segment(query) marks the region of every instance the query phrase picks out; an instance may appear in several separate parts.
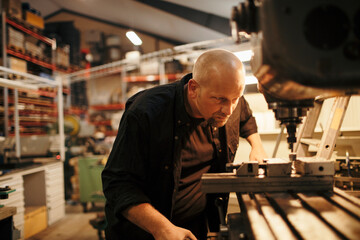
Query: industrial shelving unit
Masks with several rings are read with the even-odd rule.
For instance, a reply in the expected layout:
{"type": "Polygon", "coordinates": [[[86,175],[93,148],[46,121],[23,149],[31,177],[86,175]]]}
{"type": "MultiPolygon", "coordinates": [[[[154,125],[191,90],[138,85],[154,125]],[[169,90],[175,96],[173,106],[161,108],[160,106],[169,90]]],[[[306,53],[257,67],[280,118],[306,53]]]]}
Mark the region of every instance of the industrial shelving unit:
{"type": "Polygon", "coordinates": [[[56,41],[42,35],[40,30],[28,24],[21,19],[7,15],[4,9],[1,9],[1,41],[2,63],[0,80],[2,109],[0,109],[3,121],[2,126],[2,133],[6,138],[13,137],[15,141],[15,158],[20,159],[21,153],[20,139],[25,136],[42,135],[47,135],[49,126],[58,123],[59,127],[59,142],[60,156],[63,158],[65,154],[64,146],[63,119],[63,95],[68,93],[67,89],[63,90],[63,85],[60,78],[55,76],[57,69],[54,62],[54,58],[56,47],[56,41]],[[22,63],[18,65],[8,65],[13,60],[22,63]],[[44,73],[42,77],[37,76],[40,72],[44,73]]]}
{"type": "Polygon", "coordinates": [[[15,57],[36,65],[46,69],[51,72],[56,70],[53,58],[56,47],[56,41],[52,39],[46,37],[38,33],[36,29],[30,29],[25,23],[20,20],[15,18],[8,18],[3,10],[1,19],[2,21],[2,37],[3,61],[3,65],[6,66],[7,55],[15,57]],[[40,46],[37,46],[34,44],[29,45],[26,49],[26,43],[25,39],[22,47],[21,41],[21,37],[25,38],[28,36],[39,41],[49,48],[47,51],[47,54],[42,53],[40,46]],[[19,42],[10,42],[10,33],[15,37],[12,39],[17,39],[17,36],[20,36],[19,42]]]}
{"type": "Polygon", "coordinates": [[[25,73],[20,72],[4,67],[0,67],[0,72],[1,76],[0,81],[0,87],[4,88],[3,108],[5,137],[8,137],[12,135],[15,137],[15,158],[21,158],[20,150],[21,151],[20,139],[21,135],[20,125],[21,119],[23,117],[24,122],[22,123],[26,126],[41,125],[45,122],[54,121],[58,121],[59,129],[60,156],[65,157],[64,143],[63,108],[63,98],[62,83],[59,77],[55,81],[25,73]],[[28,101],[28,99],[23,99],[19,97],[19,92],[31,92],[36,94],[51,95],[55,100],[55,93],[57,98],[57,103],[44,101],[36,103],[35,104],[28,101]],[[45,111],[51,111],[51,114],[47,113],[45,115],[41,109],[37,110],[35,108],[40,105],[48,106],[45,111]],[[38,90],[44,88],[48,88],[53,89],[53,92],[40,91],[38,90]],[[18,79],[9,79],[8,76],[12,74],[18,75],[18,79]],[[33,121],[32,115],[36,115],[40,117],[40,121],[33,121]],[[14,126],[14,130],[11,134],[7,131],[10,125],[14,126]],[[51,115],[45,121],[41,121],[46,115],[51,115]],[[8,96],[9,89],[12,89],[12,97],[8,96]],[[28,110],[26,109],[26,105],[31,105],[32,109],[28,110]],[[22,109],[19,109],[19,103],[23,101],[22,109]],[[24,113],[21,117],[20,113],[24,113]],[[11,115],[11,122],[9,120],[11,115]]]}

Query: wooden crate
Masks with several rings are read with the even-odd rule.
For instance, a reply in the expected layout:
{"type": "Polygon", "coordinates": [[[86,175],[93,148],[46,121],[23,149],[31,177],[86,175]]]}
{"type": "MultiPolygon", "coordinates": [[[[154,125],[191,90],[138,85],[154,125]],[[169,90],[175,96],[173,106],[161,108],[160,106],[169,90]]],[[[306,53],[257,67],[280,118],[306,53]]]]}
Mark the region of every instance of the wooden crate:
{"type": "Polygon", "coordinates": [[[26,239],[46,229],[47,227],[47,213],[46,206],[27,206],[25,210],[25,214],[24,219],[25,219],[24,228],[24,235],[25,239],[26,239]]]}

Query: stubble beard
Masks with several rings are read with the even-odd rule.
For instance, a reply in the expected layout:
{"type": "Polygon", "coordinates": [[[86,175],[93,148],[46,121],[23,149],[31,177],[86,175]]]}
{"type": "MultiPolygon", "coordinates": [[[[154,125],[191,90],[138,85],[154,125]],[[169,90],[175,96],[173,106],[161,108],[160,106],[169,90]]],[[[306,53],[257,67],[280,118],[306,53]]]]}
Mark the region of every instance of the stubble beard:
{"type": "Polygon", "coordinates": [[[222,120],[216,120],[216,119],[214,116],[212,117],[207,120],[208,124],[212,126],[213,127],[222,127],[227,123],[228,119],[228,116],[226,119],[222,120]]]}

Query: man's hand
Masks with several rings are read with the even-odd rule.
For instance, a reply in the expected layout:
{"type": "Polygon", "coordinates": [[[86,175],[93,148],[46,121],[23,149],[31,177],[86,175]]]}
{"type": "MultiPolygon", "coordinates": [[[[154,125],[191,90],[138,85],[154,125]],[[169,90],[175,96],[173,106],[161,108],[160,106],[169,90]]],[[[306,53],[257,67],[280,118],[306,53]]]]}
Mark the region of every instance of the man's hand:
{"type": "Polygon", "coordinates": [[[197,240],[195,236],[189,230],[172,225],[169,229],[162,228],[155,232],[154,233],[153,235],[156,240],[197,240]]]}
{"type": "Polygon", "coordinates": [[[263,159],[267,158],[267,156],[264,149],[262,147],[260,148],[252,148],[250,153],[249,158],[252,161],[258,161],[259,163],[263,163],[263,159]]]}
{"type": "Polygon", "coordinates": [[[173,224],[150,204],[148,203],[144,203],[132,206],[122,212],[123,216],[133,223],[139,227],[152,234],[155,239],[158,240],[197,240],[195,236],[189,230],[182,228],[178,227],[173,224]]]}
{"type": "Polygon", "coordinates": [[[246,139],[250,144],[252,148],[249,156],[249,160],[254,161],[258,161],[259,163],[263,163],[263,159],[267,158],[267,155],[264,149],[262,144],[261,139],[258,133],[254,133],[246,138],[246,139]]]}

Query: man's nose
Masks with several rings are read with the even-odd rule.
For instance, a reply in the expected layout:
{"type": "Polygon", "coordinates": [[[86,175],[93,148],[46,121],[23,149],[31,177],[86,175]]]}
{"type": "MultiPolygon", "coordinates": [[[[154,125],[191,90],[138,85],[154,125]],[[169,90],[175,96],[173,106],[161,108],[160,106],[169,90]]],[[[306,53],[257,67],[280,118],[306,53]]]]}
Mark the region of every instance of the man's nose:
{"type": "Polygon", "coordinates": [[[235,108],[236,105],[230,102],[231,103],[228,103],[224,104],[222,108],[222,112],[228,116],[230,116],[235,108]]]}

